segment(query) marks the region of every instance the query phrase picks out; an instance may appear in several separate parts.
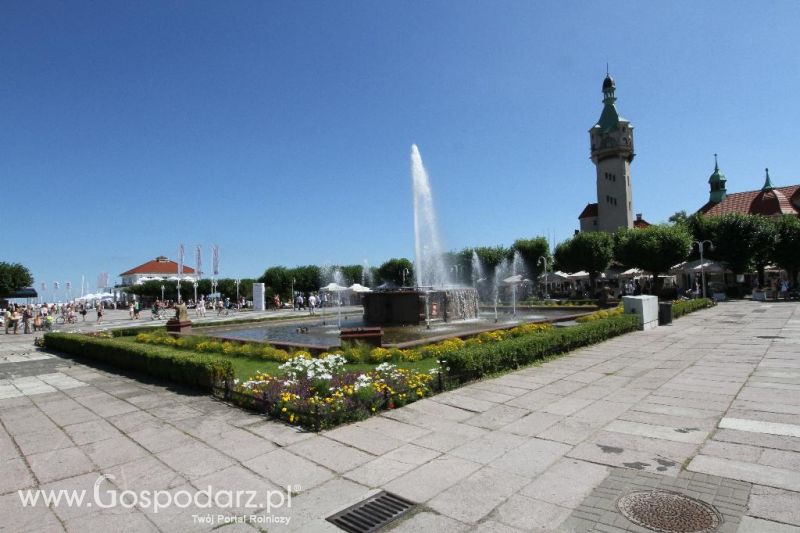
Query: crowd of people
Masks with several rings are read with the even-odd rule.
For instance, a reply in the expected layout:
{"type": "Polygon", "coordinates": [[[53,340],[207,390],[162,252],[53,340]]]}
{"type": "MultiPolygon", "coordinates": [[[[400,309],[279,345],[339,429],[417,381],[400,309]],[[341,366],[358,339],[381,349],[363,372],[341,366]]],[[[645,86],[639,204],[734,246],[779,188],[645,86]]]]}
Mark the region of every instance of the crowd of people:
{"type": "MultiPolygon", "coordinates": [[[[5,334],[30,334],[39,331],[50,330],[59,317],[63,323],[76,323],[80,321],[85,321],[90,308],[85,302],[64,304],[9,304],[2,311],[4,330],[5,334]]],[[[101,323],[104,315],[104,306],[98,303],[94,308],[97,323],[101,323]]]]}

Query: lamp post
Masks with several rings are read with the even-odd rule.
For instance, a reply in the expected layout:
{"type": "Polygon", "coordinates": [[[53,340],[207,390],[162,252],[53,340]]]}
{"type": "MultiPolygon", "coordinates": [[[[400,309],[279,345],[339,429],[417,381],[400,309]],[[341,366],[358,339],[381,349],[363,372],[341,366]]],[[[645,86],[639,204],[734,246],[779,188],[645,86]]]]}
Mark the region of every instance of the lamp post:
{"type": "Polygon", "coordinates": [[[195,306],[197,305],[197,297],[198,281],[196,280],[193,281],[194,294],[194,298],[195,306]]]}
{"type": "Polygon", "coordinates": [[[235,279],[236,291],[236,300],[237,310],[239,307],[239,297],[240,299],[239,293],[239,289],[241,280],[238,278],[235,279]]]}
{"type": "Polygon", "coordinates": [[[164,296],[165,286],[162,282],[160,289],[161,287],[161,297],[162,303],[164,300],[164,296]]]}
{"type": "Polygon", "coordinates": [[[402,276],[402,286],[405,286],[406,284],[405,280],[407,275],[411,272],[409,270],[408,268],[403,268],[401,272],[402,276]]]}
{"type": "Polygon", "coordinates": [[[693,248],[696,244],[699,250],[700,256],[701,275],[702,289],[702,297],[705,298],[706,296],[706,282],[704,266],[704,248],[706,243],[708,243],[709,249],[713,251],[713,245],[712,241],[708,240],[704,240],[700,241],[693,241],[692,246],[693,248]]]}
{"type": "Polygon", "coordinates": [[[540,256],[537,261],[537,264],[543,263],[544,272],[545,276],[545,289],[544,298],[549,300],[549,282],[547,276],[547,258],[544,256],[540,256]]]}
{"type": "Polygon", "coordinates": [[[180,303],[181,303],[180,281],[179,279],[176,283],[177,297],[177,302],[180,303]]]}
{"type": "Polygon", "coordinates": [[[290,296],[292,304],[293,310],[295,307],[295,300],[294,285],[296,281],[297,280],[293,277],[291,281],[291,296],[290,296]]]}

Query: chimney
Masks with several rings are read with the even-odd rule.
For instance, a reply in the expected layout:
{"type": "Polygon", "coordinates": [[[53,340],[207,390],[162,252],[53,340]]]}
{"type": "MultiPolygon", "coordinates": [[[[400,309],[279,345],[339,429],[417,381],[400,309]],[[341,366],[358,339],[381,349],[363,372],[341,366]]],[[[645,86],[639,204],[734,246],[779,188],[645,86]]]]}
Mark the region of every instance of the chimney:
{"type": "Polygon", "coordinates": [[[637,213],[636,216],[636,221],[642,221],[642,213],[637,213]]]}

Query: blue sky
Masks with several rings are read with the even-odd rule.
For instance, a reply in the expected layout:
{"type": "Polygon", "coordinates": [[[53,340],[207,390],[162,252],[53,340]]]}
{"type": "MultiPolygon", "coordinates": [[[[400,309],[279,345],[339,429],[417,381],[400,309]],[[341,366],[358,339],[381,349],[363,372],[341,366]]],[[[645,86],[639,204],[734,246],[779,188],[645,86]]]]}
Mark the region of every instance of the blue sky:
{"type": "Polygon", "coordinates": [[[797,2],[483,2],[453,1],[244,2],[4,2],[0,10],[0,174],[4,212],[0,259],[28,264],[38,282],[94,280],[101,271],[115,275],[163,253],[174,258],[178,244],[203,244],[208,266],[212,243],[220,245],[222,276],[257,276],[273,264],[372,263],[413,254],[409,149],[417,142],[430,174],[445,248],[502,244],[541,234],[564,240],[578,227],[577,215],[595,196],[595,173],[589,157],[587,132],[601,113],[601,85],[607,61],[617,82],[618,110],[635,125],[637,156],[632,167],[634,208],[652,222],[664,221],[676,210],[694,211],[707,200],[707,181],[716,151],[730,191],[760,188],[767,165],[775,185],[798,183],[800,6],[797,2]]]}

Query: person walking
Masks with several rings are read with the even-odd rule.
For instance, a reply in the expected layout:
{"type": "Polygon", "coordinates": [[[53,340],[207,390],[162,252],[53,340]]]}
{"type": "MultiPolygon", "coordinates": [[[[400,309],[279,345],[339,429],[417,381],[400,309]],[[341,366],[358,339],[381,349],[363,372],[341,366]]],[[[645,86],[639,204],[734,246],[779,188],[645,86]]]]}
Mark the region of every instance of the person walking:
{"type": "MultiPolygon", "coordinates": [[[[97,314],[97,323],[102,323],[104,312],[104,308],[102,302],[98,302],[96,310],[97,314]]],[[[85,316],[84,319],[85,321],[85,316]]]]}
{"type": "Polygon", "coordinates": [[[81,303],[79,306],[79,312],[82,316],[82,321],[84,321],[85,323],[87,311],[85,303],[81,303]]]}
{"type": "Polygon", "coordinates": [[[316,297],[313,293],[309,296],[308,301],[310,315],[314,315],[315,314],[315,310],[317,303],[317,299],[316,297]]]}

